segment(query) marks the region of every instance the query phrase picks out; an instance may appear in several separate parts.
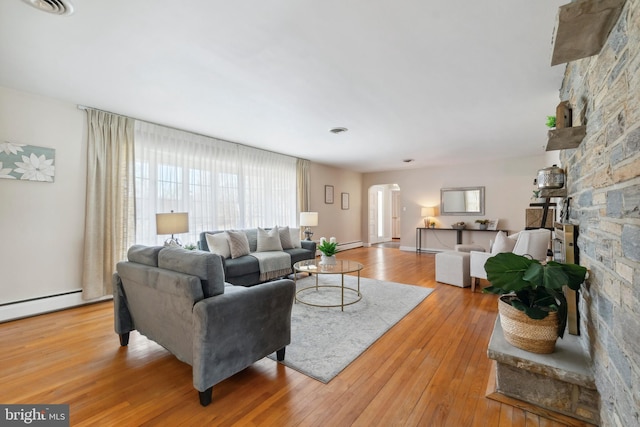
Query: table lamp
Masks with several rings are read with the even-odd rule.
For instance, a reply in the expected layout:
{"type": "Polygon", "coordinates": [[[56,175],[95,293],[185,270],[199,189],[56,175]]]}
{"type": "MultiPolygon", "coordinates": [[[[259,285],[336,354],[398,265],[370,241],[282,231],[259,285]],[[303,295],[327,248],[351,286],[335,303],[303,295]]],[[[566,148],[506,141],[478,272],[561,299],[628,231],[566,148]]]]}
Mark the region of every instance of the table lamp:
{"type": "Polygon", "coordinates": [[[189,231],[188,216],[188,212],[181,212],[175,213],[173,210],[169,213],[160,213],[156,214],[156,227],[158,235],[162,235],[171,234],[171,237],[165,241],[164,246],[182,246],[181,241],[173,236],[176,234],[185,233],[189,231]]]}
{"type": "Polygon", "coordinates": [[[429,218],[435,215],[435,211],[434,207],[422,207],[421,212],[421,216],[426,218],[424,222],[426,228],[429,228],[429,224],[430,222],[429,218]]]}
{"type": "Polygon", "coordinates": [[[304,233],[307,238],[304,240],[310,241],[313,234],[310,227],[318,225],[318,212],[300,212],[300,226],[305,228],[304,233]]]}

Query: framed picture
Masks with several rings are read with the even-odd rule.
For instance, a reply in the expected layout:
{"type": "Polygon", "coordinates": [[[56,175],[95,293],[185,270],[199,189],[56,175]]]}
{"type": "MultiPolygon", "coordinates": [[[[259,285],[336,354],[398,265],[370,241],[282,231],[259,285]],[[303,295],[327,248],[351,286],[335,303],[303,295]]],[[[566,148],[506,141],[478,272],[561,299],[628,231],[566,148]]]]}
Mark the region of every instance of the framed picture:
{"type": "Polygon", "coordinates": [[[325,185],[325,203],[328,204],[333,204],[334,202],[334,187],[331,185],[325,185]]]}
{"type": "Polygon", "coordinates": [[[348,210],[349,208],[349,193],[343,193],[345,192],[341,193],[341,209],[344,210],[348,210]]]}
{"type": "Polygon", "coordinates": [[[498,225],[499,219],[494,219],[496,220],[489,220],[488,227],[487,225],[487,230],[496,230],[498,229],[498,225]]]}

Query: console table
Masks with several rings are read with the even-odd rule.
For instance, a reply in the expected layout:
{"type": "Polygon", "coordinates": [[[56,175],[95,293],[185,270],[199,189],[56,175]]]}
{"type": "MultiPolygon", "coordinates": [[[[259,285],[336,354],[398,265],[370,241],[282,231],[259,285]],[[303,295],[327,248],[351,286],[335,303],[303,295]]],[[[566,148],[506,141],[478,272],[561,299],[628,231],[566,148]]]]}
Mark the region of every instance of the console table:
{"type": "MultiPolygon", "coordinates": [[[[425,252],[430,252],[427,250],[422,250],[422,235],[425,230],[444,231],[456,231],[456,244],[462,244],[463,234],[465,231],[470,232],[491,232],[496,233],[502,231],[508,234],[508,230],[482,230],[478,229],[466,228],[462,229],[446,228],[438,228],[416,227],[416,253],[425,252]]],[[[425,240],[426,243],[426,237],[425,240]]]]}

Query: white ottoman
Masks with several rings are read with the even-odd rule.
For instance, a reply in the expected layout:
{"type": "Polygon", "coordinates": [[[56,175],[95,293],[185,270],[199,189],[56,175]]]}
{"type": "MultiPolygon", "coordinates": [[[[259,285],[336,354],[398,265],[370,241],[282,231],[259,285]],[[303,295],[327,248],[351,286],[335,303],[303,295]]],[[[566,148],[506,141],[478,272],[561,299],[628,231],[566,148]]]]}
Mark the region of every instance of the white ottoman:
{"type": "Polygon", "coordinates": [[[466,252],[446,251],[435,254],[435,275],[436,281],[461,287],[469,287],[471,283],[470,278],[469,257],[470,259],[470,254],[466,252]]]}
{"type": "Polygon", "coordinates": [[[458,252],[470,252],[472,251],[485,252],[485,251],[484,247],[479,245],[473,244],[457,244],[454,246],[454,250],[458,252]]]}

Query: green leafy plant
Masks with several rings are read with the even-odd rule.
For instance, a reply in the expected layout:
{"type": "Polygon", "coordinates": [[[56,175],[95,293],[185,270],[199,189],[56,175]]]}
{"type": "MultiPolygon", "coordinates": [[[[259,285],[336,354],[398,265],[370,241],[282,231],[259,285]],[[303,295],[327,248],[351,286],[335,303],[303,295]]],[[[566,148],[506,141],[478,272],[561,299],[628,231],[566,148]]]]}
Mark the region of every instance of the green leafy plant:
{"type": "Polygon", "coordinates": [[[323,255],[328,256],[332,256],[336,254],[337,252],[337,246],[338,244],[334,237],[329,240],[327,240],[323,237],[320,242],[320,243],[317,247],[317,248],[323,255]]]}
{"type": "Polygon", "coordinates": [[[477,219],[475,222],[479,224],[487,224],[491,221],[488,219],[477,219]]]}
{"type": "Polygon", "coordinates": [[[533,194],[532,199],[534,200],[540,197],[540,194],[541,190],[533,190],[533,194]]]}
{"type": "Polygon", "coordinates": [[[184,245],[183,248],[189,250],[196,250],[197,248],[197,246],[195,244],[191,243],[184,245]]]}
{"type": "Polygon", "coordinates": [[[555,128],[556,126],[556,116],[547,116],[546,125],[547,127],[551,128],[555,128]]]}
{"type": "Polygon", "coordinates": [[[567,319],[567,302],[563,292],[563,286],[567,286],[573,290],[577,290],[584,281],[587,273],[587,268],[574,264],[567,264],[551,261],[542,263],[534,259],[510,253],[501,253],[489,258],[485,264],[485,270],[491,286],[483,289],[483,292],[504,295],[513,295],[506,302],[533,319],[544,319],[552,311],[557,311],[559,320],[558,331],[558,337],[563,337],[567,319]]]}

